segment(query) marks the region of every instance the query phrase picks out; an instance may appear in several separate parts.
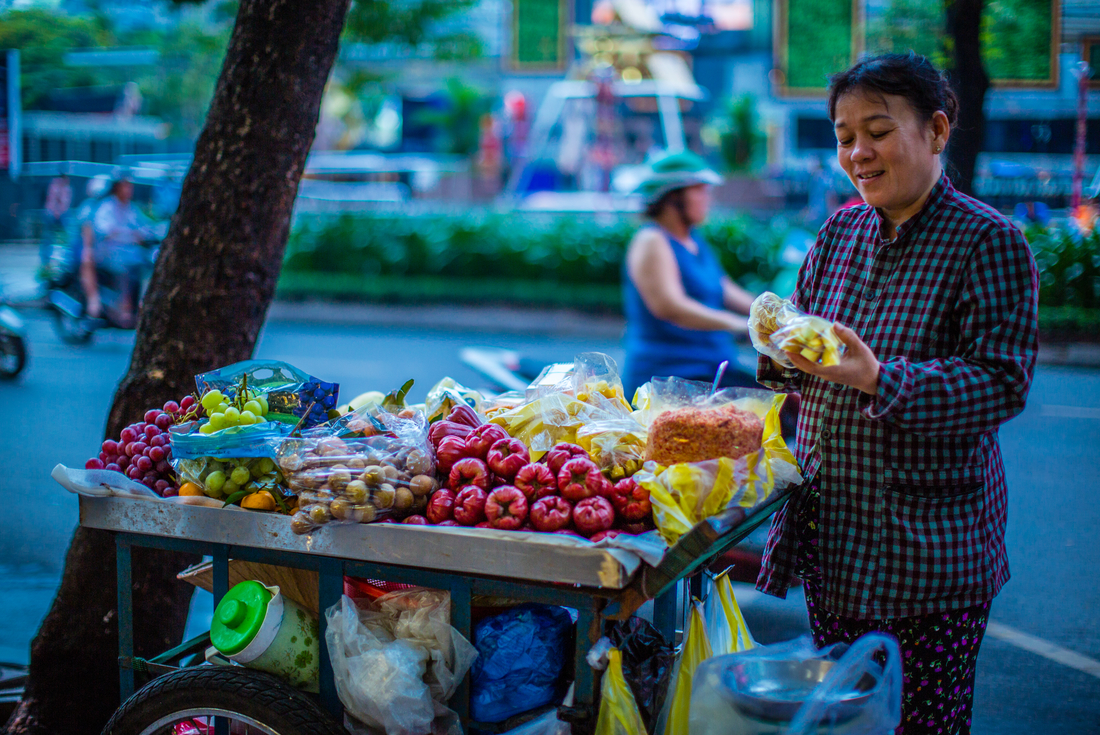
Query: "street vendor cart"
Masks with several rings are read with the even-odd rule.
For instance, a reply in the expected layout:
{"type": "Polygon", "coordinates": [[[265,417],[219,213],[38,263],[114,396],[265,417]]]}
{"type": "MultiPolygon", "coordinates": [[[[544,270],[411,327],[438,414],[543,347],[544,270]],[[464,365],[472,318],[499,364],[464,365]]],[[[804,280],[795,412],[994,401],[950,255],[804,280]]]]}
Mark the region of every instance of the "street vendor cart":
{"type": "MultiPolygon", "coordinates": [[[[671,641],[682,621],[676,590],[684,582],[698,596],[702,570],[761,524],[785,501],[791,489],[778,489],[754,508],[732,507],[697,524],[671,547],[656,566],[627,559],[608,548],[585,543],[567,543],[549,534],[514,532],[486,534],[477,529],[373,523],[331,527],[306,535],[295,535],[286,516],[117,497],[80,497],[80,525],[113,533],[117,548],[120,683],[123,703],[104,732],[182,735],[237,733],[343,733],[344,717],[324,639],[325,611],[340,602],[345,575],[443,590],[450,594],[451,624],[471,640],[471,602],[480,595],[571,607],[578,613],[574,652],[575,686],[572,706],[559,708],[558,716],[583,733],[594,725],[599,702],[599,674],[586,662],[586,654],[602,634],[604,620],[629,618],[647,600],[654,599],[654,625],[671,641]],[[213,592],[216,605],[230,588],[230,561],[241,560],[314,571],[318,574],[321,635],[320,696],[310,696],[269,675],[238,666],[207,665],[202,654],[211,644],[207,634],[148,660],[134,657],[131,554],[134,546],[197,553],[213,559],[213,592]]],[[[504,731],[508,723],[484,726],[470,720],[468,675],[449,704],[461,717],[463,730],[504,731]]]]}

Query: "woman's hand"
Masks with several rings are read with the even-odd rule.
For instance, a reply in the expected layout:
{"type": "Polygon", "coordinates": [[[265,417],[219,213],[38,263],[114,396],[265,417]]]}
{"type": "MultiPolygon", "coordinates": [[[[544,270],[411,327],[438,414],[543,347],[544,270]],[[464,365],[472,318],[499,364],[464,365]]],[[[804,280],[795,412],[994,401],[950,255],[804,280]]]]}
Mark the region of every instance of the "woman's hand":
{"type": "Polygon", "coordinates": [[[797,352],[788,351],[785,353],[798,369],[828,381],[854,387],[872,396],[877,394],[879,369],[879,362],[872,351],[853,330],[836,323],[834,327],[838,337],[847,346],[847,350],[842,354],[838,365],[826,367],[810,361],[797,352]]]}

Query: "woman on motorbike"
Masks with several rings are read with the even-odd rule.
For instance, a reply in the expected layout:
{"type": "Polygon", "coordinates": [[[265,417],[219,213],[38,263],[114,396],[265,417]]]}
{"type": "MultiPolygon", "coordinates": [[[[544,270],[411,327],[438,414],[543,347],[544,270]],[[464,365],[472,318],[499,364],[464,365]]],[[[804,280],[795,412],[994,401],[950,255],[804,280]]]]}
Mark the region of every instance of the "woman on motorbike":
{"type": "MultiPolygon", "coordinates": [[[[672,376],[705,381],[713,380],[719,364],[734,357],[733,335],[747,333],[747,316],[754,296],[733,282],[723,270],[714,252],[694,231],[706,219],[710,204],[710,186],[723,181],[698,155],[687,151],[664,155],[652,161],[637,191],[645,197],[645,216],[652,222],[638,231],[630,243],[625,262],[624,285],[624,305],[627,322],[625,341],[626,363],[622,381],[629,398],[639,386],[653,378],[672,376]]],[[[738,370],[727,370],[721,385],[756,385],[753,377],[741,375],[738,370]]]]}
{"type": "Polygon", "coordinates": [[[86,314],[91,317],[99,317],[102,309],[96,268],[100,268],[110,273],[117,281],[119,297],[114,307],[115,319],[119,326],[126,327],[133,325],[136,298],[143,272],[148,265],[148,255],[141,243],[151,236],[150,222],[132,204],[133,182],[123,174],[112,182],[108,194],[96,209],[91,221],[91,233],[86,228],[81,262],[81,278],[87,299],[86,314]]]}

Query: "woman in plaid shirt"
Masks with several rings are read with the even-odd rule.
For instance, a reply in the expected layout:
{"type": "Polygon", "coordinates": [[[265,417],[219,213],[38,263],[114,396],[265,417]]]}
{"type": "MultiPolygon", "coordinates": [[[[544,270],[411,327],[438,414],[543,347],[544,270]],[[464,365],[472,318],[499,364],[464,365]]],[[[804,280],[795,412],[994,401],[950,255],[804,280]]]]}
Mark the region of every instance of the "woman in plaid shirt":
{"type": "Polygon", "coordinates": [[[829,110],[838,141],[838,160],[867,204],[839,211],[823,227],[802,268],[793,300],[802,310],[834,321],[847,350],[839,365],[826,368],[790,354],[798,370],[784,370],[762,357],[758,377],[769,388],[801,393],[797,455],[808,481],[774,518],[757,587],[783,597],[794,576],[802,577],[816,645],[853,640],[872,630],[892,633],[902,646],[904,678],[901,733],[969,733],[976,659],[992,600],[1009,576],[1005,547],[1006,489],[997,428],[1023,410],[1033,374],[1037,348],[1037,274],[1023,235],[1000,213],[954,190],[939,160],[956,118],[957,101],[945,79],[924,57],[913,54],[868,58],[830,80],[829,110]]]}

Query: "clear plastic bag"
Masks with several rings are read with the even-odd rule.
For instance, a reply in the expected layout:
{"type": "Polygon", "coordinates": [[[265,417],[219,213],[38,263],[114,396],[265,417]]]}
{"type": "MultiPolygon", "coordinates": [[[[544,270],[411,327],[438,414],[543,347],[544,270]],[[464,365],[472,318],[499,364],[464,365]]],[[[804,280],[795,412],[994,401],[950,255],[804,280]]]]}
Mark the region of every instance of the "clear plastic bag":
{"type": "Polygon", "coordinates": [[[425,735],[430,732],[435,710],[429,687],[424,681],[429,655],[425,649],[388,635],[384,627],[364,624],[354,603],[345,595],[340,603],[326,612],[326,639],[338,696],[349,714],[366,725],[391,735],[425,735]]]}
{"type": "Polygon", "coordinates": [[[445,418],[456,404],[464,404],[472,408],[479,414],[483,414],[483,395],[478,391],[467,388],[447,376],[435,384],[429,391],[425,399],[424,412],[429,423],[445,418]]]}
{"type": "Polygon", "coordinates": [[[646,729],[631,690],[627,684],[623,673],[622,654],[616,649],[610,649],[608,656],[608,666],[601,683],[601,699],[595,735],[644,735],[646,729]]]}
{"type": "Polygon", "coordinates": [[[502,426],[510,436],[521,440],[530,448],[531,461],[537,461],[556,444],[563,442],[576,444],[582,427],[601,421],[629,418],[631,414],[630,406],[623,397],[622,386],[614,360],[603,353],[583,353],[576,356],[573,368],[552,386],[540,385],[529,401],[512,409],[499,412],[490,419],[492,423],[502,426]]]}
{"type": "Polygon", "coordinates": [[[785,352],[798,350],[807,360],[826,366],[836,365],[846,348],[837,335],[832,323],[822,318],[808,314],[800,310],[789,301],[769,292],[764,292],[755,299],[750,309],[749,326],[750,341],[757,350],[787,368],[795,367],[785,352]]]}
{"type": "Polygon", "coordinates": [[[795,458],[784,442],[780,431],[779,414],[785,395],[768,394],[772,404],[763,415],[764,429],[761,449],[736,459],[724,458],[699,462],[685,462],[663,467],[654,462],[647,462],[641,471],[634,475],[634,481],[649,491],[654,520],[663,539],[671,546],[685,533],[698,523],[730,507],[737,506],[750,510],[771,497],[774,492],[802,481],[795,458]]]}
{"type": "Polygon", "coordinates": [[[263,360],[247,360],[195,376],[196,384],[200,395],[209,390],[218,390],[228,397],[233,397],[242,383],[252,390],[257,390],[266,397],[269,408],[267,416],[269,421],[279,421],[305,427],[312,427],[328,420],[328,411],[337,406],[340,385],[318,379],[284,362],[263,360]]]}
{"type": "Polygon", "coordinates": [[[422,413],[407,408],[395,416],[371,407],[344,416],[295,438],[287,438],[280,446],[277,459],[290,490],[298,495],[298,511],[292,519],[292,529],[297,533],[306,533],[329,523],[368,523],[388,517],[401,518],[424,511],[430,495],[437,489],[434,458],[428,439],[427,423],[422,413]]]}
{"type": "Polygon", "coordinates": [[[600,468],[607,471],[608,478],[613,482],[632,475],[639,470],[644,462],[647,430],[631,416],[617,419],[598,420],[584,425],[578,429],[576,439],[578,445],[585,449],[600,468]]]}
{"type": "Polygon", "coordinates": [[[208,497],[230,504],[237,504],[259,510],[276,510],[286,513],[290,510],[283,476],[275,462],[269,457],[199,457],[191,459],[173,459],[173,467],[183,482],[192,482],[199,486],[208,497]],[[255,493],[268,493],[250,499],[255,493]]]}
{"type": "Polygon", "coordinates": [[[827,733],[834,735],[892,735],[900,721],[902,677],[900,652],[895,638],[872,632],[849,646],[843,643],[816,650],[809,636],[729,655],[715,656],[696,669],[690,711],[691,735],[740,735],[759,726],[761,720],[773,722],[787,735],[827,733]],[[753,685],[763,676],[776,682],[772,692],[753,685]]]}
{"type": "Polygon", "coordinates": [[[380,598],[368,609],[359,609],[347,595],[326,612],[326,640],[341,701],[353,717],[368,726],[392,735],[422,735],[439,732],[462,732],[456,716],[445,706],[477,655],[477,651],[450,623],[450,596],[444,592],[419,588],[389,594],[380,598]]]}

